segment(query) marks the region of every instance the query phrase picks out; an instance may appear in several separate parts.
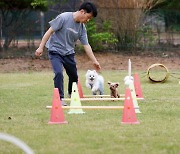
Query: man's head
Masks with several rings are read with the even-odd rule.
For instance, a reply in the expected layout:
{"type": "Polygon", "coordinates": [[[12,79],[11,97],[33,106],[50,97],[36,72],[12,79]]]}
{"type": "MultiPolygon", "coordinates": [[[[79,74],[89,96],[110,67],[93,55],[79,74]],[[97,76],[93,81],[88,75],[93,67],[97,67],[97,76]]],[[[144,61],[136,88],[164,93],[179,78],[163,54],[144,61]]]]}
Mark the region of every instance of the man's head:
{"type": "Polygon", "coordinates": [[[97,15],[97,9],[95,5],[93,3],[89,2],[86,2],[82,3],[82,4],[79,9],[79,11],[81,14],[80,22],[82,23],[86,23],[94,17],[98,16],[97,15]]]}
{"type": "Polygon", "coordinates": [[[93,3],[89,2],[86,2],[82,3],[79,9],[79,11],[83,9],[85,11],[87,12],[85,13],[91,13],[93,17],[96,17],[97,15],[97,9],[95,5],[93,3]]]}

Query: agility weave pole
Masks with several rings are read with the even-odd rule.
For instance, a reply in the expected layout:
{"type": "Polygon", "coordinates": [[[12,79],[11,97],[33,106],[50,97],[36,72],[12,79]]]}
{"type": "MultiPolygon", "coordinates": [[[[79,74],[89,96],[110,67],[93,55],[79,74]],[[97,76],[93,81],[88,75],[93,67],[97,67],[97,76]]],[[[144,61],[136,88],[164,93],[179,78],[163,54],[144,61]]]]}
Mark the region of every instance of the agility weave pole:
{"type": "Polygon", "coordinates": [[[128,76],[130,77],[131,76],[131,72],[132,68],[131,60],[129,58],[128,63],[128,76]]]}
{"type": "MultiPolygon", "coordinates": [[[[124,98],[80,98],[80,101],[123,101],[126,99],[124,98]]],[[[65,98],[61,100],[66,101],[67,101],[67,102],[72,100],[70,99],[72,98],[65,98]]],[[[137,98],[137,100],[142,100],[145,98],[137,98]]]]}

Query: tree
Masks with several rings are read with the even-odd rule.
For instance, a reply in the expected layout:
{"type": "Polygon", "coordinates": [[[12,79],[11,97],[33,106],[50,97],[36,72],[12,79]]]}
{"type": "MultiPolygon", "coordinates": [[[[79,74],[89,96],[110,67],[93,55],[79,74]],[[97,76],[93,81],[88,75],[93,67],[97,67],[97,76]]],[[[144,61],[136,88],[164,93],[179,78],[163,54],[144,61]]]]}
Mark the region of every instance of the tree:
{"type": "Polygon", "coordinates": [[[160,14],[165,17],[164,18],[166,27],[166,29],[167,31],[173,27],[180,24],[180,4],[179,0],[147,0],[146,3],[145,7],[144,8],[145,12],[151,14],[153,13],[160,14]]]}
{"type": "Polygon", "coordinates": [[[149,11],[157,9],[172,9],[179,10],[180,12],[180,5],[179,0],[146,0],[145,10],[149,10],[149,11]]]}
{"type": "Polygon", "coordinates": [[[48,0],[14,0],[16,1],[8,0],[1,0],[0,3],[0,29],[2,33],[2,29],[3,29],[5,40],[2,46],[2,43],[1,45],[2,35],[0,35],[0,50],[4,49],[8,49],[9,46],[11,42],[15,37],[18,31],[21,30],[21,29],[25,23],[25,21],[27,18],[31,10],[42,10],[44,11],[48,9],[48,4],[49,4],[48,0]]]}

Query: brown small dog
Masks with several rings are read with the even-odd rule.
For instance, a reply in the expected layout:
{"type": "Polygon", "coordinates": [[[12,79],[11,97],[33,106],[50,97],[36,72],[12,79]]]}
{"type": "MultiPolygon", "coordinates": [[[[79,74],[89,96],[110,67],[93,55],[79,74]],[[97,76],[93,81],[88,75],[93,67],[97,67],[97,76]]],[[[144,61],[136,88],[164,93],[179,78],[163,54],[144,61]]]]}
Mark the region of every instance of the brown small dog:
{"type": "Polygon", "coordinates": [[[115,83],[108,81],[108,85],[109,83],[111,93],[110,94],[111,98],[114,98],[112,97],[116,98],[120,98],[120,96],[118,92],[118,89],[119,83],[115,83]]]}

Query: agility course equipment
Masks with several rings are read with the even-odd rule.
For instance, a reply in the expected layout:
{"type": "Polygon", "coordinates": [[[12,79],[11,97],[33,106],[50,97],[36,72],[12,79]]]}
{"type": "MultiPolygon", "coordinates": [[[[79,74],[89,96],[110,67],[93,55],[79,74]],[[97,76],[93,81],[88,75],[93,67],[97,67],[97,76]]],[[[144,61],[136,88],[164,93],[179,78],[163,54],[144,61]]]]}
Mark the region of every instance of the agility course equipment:
{"type": "Polygon", "coordinates": [[[137,100],[139,98],[143,98],[144,100],[142,90],[139,77],[138,73],[135,73],[134,76],[134,86],[136,94],[137,100]]]}
{"type": "Polygon", "coordinates": [[[128,74],[129,78],[131,76],[131,72],[132,66],[130,58],[128,61],[128,74]]]}
{"type": "Polygon", "coordinates": [[[133,77],[131,75],[131,66],[132,68],[131,64],[131,60],[129,58],[128,65],[128,77],[127,75],[124,79],[124,83],[126,86],[130,86],[128,85],[133,83],[133,77]]]}
{"type": "Polygon", "coordinates": [[[50,120],[48,124],[66,124],[67,122],[66,120],[65,122],[63,110],[61,104],[59,93],[59,92],[58,88],[54,88],[53,98],[52,103],[51,113],[50,120]]]}
{"type": "MultiPolygon", "coordinates": [[[[80,99],[82,101],[93,101],[91,100],[99,101],[103,101],[101,100],[108,101],[115,101],[124,100],[125,94],[120,94],[120,98],[111,98],[110,95],[83,95],[83,98],[82,96],[81,98],[82,95],[80,95],[80,99]]],[[[142,96],[142,91],[139,79],[138,78],[137,74],[136,74],[134,83],[135,81],[136,83],[135,82],[134,84],[136,96],[138,96],[137,99],[138,100],[144,100],[144,98],[142,96]]],[[[64,100],[66,101],[70,101],[70,98],[65,98],[64,100]]],[[[80,87],[79,85],[78,88],[80,87]]]]}
{"type": "Polygon", "coordinates": [[[78,79],[78,90],[80,98],[84,98],[84,97],[81,84],[80,79],[79,77],[78,79]]]}
{"type": "MultiPolygon", "coordinates": [[[[142,100],[144,99],[142,93],[142,89],[140,84],[140,80],[138,74],[139,73],[135,73],[134,75],[134,79],[131,75],[132,75],[132,64],[130,58],[128,61],[128,76],[126,76],[127,78],[125,82],[125,85],[129,86],[132,83],[134,83],[134,87],[137,98],[137,100],[142,100]]],[[[78,78],[78,89],[81,102],[82,101],[104,101],[102,100],[107,101],[115,101],[124,100],[124,98],[125,94],[120,94],[120,98],[110,98],[110,95],[84,95],[83,92],[82,87],[80,82],[80,78],[78,78]]],[[[65,98],[64,101],[70,101],[70,99],[69,98],[65,98]]]]}
{"type": "Polygon", "coordinates": [[[164,82],[168,79],[170,74],[168,69],[165,65],[157,63],[152,65],[147,69],[147,76],[150,81],[155,82],[164,82]],[[153,75],[157,72],[159,73],[157,77],[157,75],[153,75]]]}
{"type": "MultiPolygon", "coordinates": [[[[114,110],[120,109],[121,110],[125,108],[122,106],[62,106],[63,109],[94,109],[92,110],[97,109],[106,109],[104,110],[109,109],[107,110],[112,109],[116,109],[114,110]]],[[[46,106],[46,109],[50,109],[53,107],[51,106],[46,106]]]]}
{"type": "MultiPolygon", "coordinates": [[[[110,109],[115,110],[120,110],[124,109],[124,106],[62,106],[63,109],[102,109],[107,110],[105,109],[110,110],[108,109],[112,110],[110,109]]],[[[51,106],[46,106],[46,109],[50,109],[53,107],[51,106]]],[[[139,107],[134,107],[134,109],[139,109],[139,107]]]]}
{"type": "MultiPolygon", "coordinates": [[[[86,113],[81,110],[72,110],[74,109],[109,109],[107,108],[112,109],[121,109],[124,107],[120,106],[122,107],[112,106],[105,106],[107,107],[101,106],[89,106],[83,107],[81,104],[81,101],[96,101],[94,100],[99,101],[112,101],[116,100],[117,101],[121,100],[125,100],[125,98],[81,98],[80,100],[79,94],[79,90],[78,90],[76,82],[73,82],[72,91],[72,93],[71,98],[67,99],[61,99],[64,101],[70,101],[70,106],[64,106],[66,107],[62,106],[63,109],[70,109],[69,114],[79,114],[86,113]],[[82,108],[80,107],[82,106],[82,108]]],[[[134,107],[136,111],[136,113],[142,113],[139,111],[139,107],[138,105],[136,96],[134,88],[134,86],[132,83],[128,88],[130,89],[131,95],[133,99],[132,99],[134,107]]],[[[47,106],[47,108],[51,108],[51,106],[47,106]]]]}
{"type": "MultiPolygon", "coordinates": [[[[112,96],[109,95],[83,95],[83,98],[108,98],[112,96]]],[[[125,97],[125,94],[120,94],[120,98],[123,97],[125,97]]]]}
{"type": "Polygon", "coordinates": [[[133,105],[131,92],[129,88],[127,88],[126,91],[125,95],[126,94],[124,103],[124,107],[122,119],[121,123],[124,124],[139,124],[141,123],[137,120],[135,110],[133,105]]]}
{"type": "MultiPolygon", "coordinates": [[[[123,114],[121,123],[124,124],[139,124],[139,122],[136,117],[136,113],[141,113],[138,105],[137,100],[141,100],[145,98],[142,97],[142,90],[140,86],[140,81],[138,77],[138,76],[137,72],[134,76],[134,84],[133,82],[127,86],[125,91],[125,95],[120,95],[126,97],[122,98],[110,98],[110,95],[83,95],[82,87],[81,86],[80,80],[78,77],[78,86],[76,82],[73,83],[72,90],[71,98],[65,98],[61,100],[64,101],[70,101],[70,106],[62,106],[60,100],[60,95],[58,100],[57,98],[59,93],[57,87],[55,92],[56,96],[54,93],[53,99],[52,106],[46,106],[47,109],[51,109],[51,119],[49,123],[51,124],[55,124],[68,123],[64,119],[63,109],[69,109],[69,114],[80,114],[85,113],[82,109],[103,110],[123,110],[123,114]],[[119,101],[121,100],[125,101],[124,102],[124,106],[83,106],[81,105],[81,101],[119,101]]],[[[131,62],[129,58],[128,69],[128,76],[130,80],[131,74],[131,62]]]]}
{"type": "MultiPolygon", "coordinates": [[[[71,98],[62,99],[62,100],[67,102],[70,101],[70,106],[77,106],[81,106],[81,101],[86,101],[84,102],[93,101],[118,101],[123,100],[124,102],[125,98],[80,98],[79,91],[77,87],[76,81],[75,83],[74,81],[72,89],[72,93],[71,98]]],[[[134,87],[134,83],[130,84],[128,88],[129,88],[133,99],[131,100],[133,100],[133,104],[135,108],[135,112],[137,113],[141,113],[139,109],[138,103],[137,100],[142,100],[142,98],[137,98],[136,95],[134,87]]],[[[77,107],[75,108],[77,109],[72,108],[68,108],[71,110],[67,113],[71,114],[75,113],[77,114],[81,114],[85,112],[83,110],[82,112],[82,108],[78,108],[79,110],[78,112],[77,107]]],[[[93,108],[99,108],[95,106],[93,107],[89,107],[90,109],[93,108]]],[[[102,108],[101,106],[100,108],[102,108]]],[[[112,108],[114,108],[113,106],[112,108]]]]}
{"type": "MultiPolygon", "coordinates": [[[[52,110],[53,108],[70,109],[75,109],[73,110],[82,109],[109,109],[107,110],[112,109],[114,109],[119,110],[119,109],[123,110],[122,122],[120,123],[125,124],[139,124],[139,122],[137,120],[134,107],[133,105],[131,93],[129,88],[126,88],[125,98],[124,105],[125,106],[81,106],[81,103],[80,106],[64,106],[62,107],[60,102],[55,104],[53,100],[53,106],[46,106],[47,109],[51,109],[52,110]]],[[[63,113],[58,116],[61,116],[64,118],[63,112],[60,113],[63,113]]],[[[78,93],[78,89],[77,91],[73,91],[76,93],[78,93]]],[[[55,124],[57,124],[57,121],[56,123],[55,121],[55,124]]],[[[61,124],[63,123],[59,123],[58,124],[61,124]]],[[[57,116],[59,115],[55,115],[57,116]]],[[[58,92],[58,89],[57,90],[58,92]]],[[[53,97],[54,99],[54,96],[53,97]]],[[[52,117],[52,114],[51,115],[52,117]]]]}
{"type": "MultiPolygon", "coordinates": [[[[80,81],[80,79],[78,79],[78,88],[80,99],[84,98],[86,100],[85,98],[109,98],[112,96],[108,95],[84,95],[83,92],[82,87],[80,81]]],[[[124,97],[126,95],[124,94],[120,94],[120,97],[124,97]]],[[[68,98],[67,101],[69,101],[68,98]]]]}
{"type": "MultiPolygon", "coordinates": [[[[79,93],[76,83],[77,82],[73,82],[72,88],[71,101],[70,105],[71,107],[74,106],[81,106],[81,101],[80,100],[79,93]]],[[[83,108],[76,109],[70,108],[69,112],[67,113],[70,114],[84,114],[85,112],[81,109],[83,108]]]]}
{"type": "Polygon", "coordinates": [[[133,104],[135,108],[135,112],[137,113],[141,113],[139,109],[138,103],[135,91],[134,84],[133,83],[129,85],[129,90],[130,88],[132,98],[133,104]]]}
{"type": "MultiPolygon", "coordinates": [[[[80,101],[123,101],[126,99],[124,98],[80,98],[80,101]]],[[[61,100],[66,101],[68,102],[71,101],[71,98],[65,98],[61,100]]],[[[137,98],[137,100],[143,100],[143,98],[137,98]]]]}
{"type": "MultiPolygon", "coordinates": [[[[83,93],[81,85],[79,81],[80,81],[78,78],[78,86],[77,84],[80,100],[81,101],[123,101],[126,99],[122,96],[125,96],[125,94],[120,94],[120,98],[111,98],[110,95],[83,95],[83,93]]],[[[69,102],[71,101],[71,98],[65,98],[61,100],[69,102]]],[[[142,100],[145,98],[138,97],[137,100],[142,100]]],[[[138,90],[140,89],[138,88],[137,88],[138,90]]]]}
{"type": "MultiPolygon", "coordinates": [[[[71,101],[70,106],[63,106],[60,108],[67,109],[71,109],[69,110],[71,111],[67,113],[72,114],[79,114],[86,113],[81,110],[76,110],[79,109],[122,109],[125,107],[121,106],[82,106],[80,100],[78,93],[77,86],[75,82],[73,84],[72,98],[69,100],[71,101]],[[71,110],[72,109],[77,109],[75,110],[71,110]]],[[[47,109],[51,109],[53,107],[51,106],[46,106],[47,109]]],[[[137,105],[133,107],[136,109],[139,109],[139,106],[137,105]]],[[[126,100],[126,96],[123,100],[125,101],[126,100]]],[[[131,96],[132,94],[130,90],[131,96]]],[[[57,90],[57,88],[54,89],[57,90]]],[[[130,89],[129,87],[128,89],[130,89]]],[[[134,106],[134,103],[133,104],[134,106]]]]}
{"type": "MultiPolygon", "coordinates": [[[[142,90],[140,82],[139,76],[137,72],[134,73],[134,77],[130,76],[132,75],[131,70],[132,72],[132,64],[130,59],[129,58],[128,65],[128,76],[126,76],[125,83],[125,85],[133,87],[131,89],[132,92],[133,90],[136,95],[136,99],[132,99],[134,100],[138,100],[139,98],[144,99],[143,97],[142,90]],[[134,84],[134,86],[131,85],[134,84]]],[[[133,95],[134,97],[134,94],[133,95]]]]}

